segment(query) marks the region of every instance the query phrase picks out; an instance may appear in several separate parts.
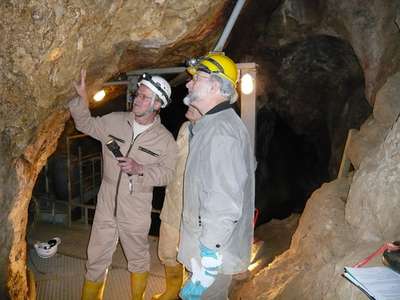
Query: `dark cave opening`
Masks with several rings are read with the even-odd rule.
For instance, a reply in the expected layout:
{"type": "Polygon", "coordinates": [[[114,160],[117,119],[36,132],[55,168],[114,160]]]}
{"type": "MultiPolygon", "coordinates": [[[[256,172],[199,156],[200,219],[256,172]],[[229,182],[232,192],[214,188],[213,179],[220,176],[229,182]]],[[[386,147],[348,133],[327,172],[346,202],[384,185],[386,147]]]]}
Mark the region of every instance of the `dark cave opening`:
{"type": "Polygon", "coordinates": [[[362,70],[351,46],[344,41],[330,36],[312,36],[276,49],[270,48],[253,56],[252,60],[260,62],[260,80],[265,90],[259,91],[258,104],[260,108],[257,113],[257,131],[256,154],[258,165],[256,173],[256,205],[260,210],[259,225],[274,218],[281,219],[288,217],[292,213],[301,213],[310,195],[324,183],[336,178],[349,128],[358,128],[371,112],[371,108],[365,99],[364,90],[364,78],[362,70]]]}
{"type": "Polygon", "coordinates": [[[328,166],[330,155],[330,143],[326,128],[321,128],[321,132],[315,135],[315,139],[305,135],[297,135],[277,113],[264,107],[257,113],[257,138],[258,142],[256,150],[257,165],[256,176],[256,206],[261,212],[258,224],[266,222],[273,218],[284,219],[292,213],[301,213],[304,208],[306,201],[314,190],[318,188],[322,182],[329,181],[328,166]],[[314,142],[320,137],[324,138],[319,145],[314,142]]]}

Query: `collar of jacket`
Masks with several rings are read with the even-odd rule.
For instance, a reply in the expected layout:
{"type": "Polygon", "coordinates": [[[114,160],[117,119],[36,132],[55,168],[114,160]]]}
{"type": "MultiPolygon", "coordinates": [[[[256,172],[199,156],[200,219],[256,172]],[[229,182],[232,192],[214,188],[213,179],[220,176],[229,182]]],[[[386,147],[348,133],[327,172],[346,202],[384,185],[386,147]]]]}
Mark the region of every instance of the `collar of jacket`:
{"type": "MultiPolygon", "coordinates": [[[[149,127],[146,131],[151,128],[155,127],[157,125],[161,124],[161,120],[159,115],[157,114],[154,119],[153,123],[151,124],[153,125],[149,127]]],[[[130,113],[127,119],[127,120],[131,127],[132,126],[133,126],[134,117],[133,113],[130,113]]]]}
{"type": "Polygon", "coordinates": [[[206,113],[206,115],[208,115],[216,113],[226,109],[233,108],[233,106],[229,101],[226,101],[219,103],[206,113]]]}
{"type": "MultiPolygon", "coordinates": [[[[142,134],[151,130],[156,127],[161,126],[161,120],[159,115],[157,114],[151,126],[145,130],[142,134]]],[[[133,126],[134,116],[132,112],[131,112],[127,115],[127,119],[126,120],[132,131],[132,139],[131,143],[133,140],[133,126]]]]}
{"type": "Polygon", "coordinates": [[[220,113],[226,111],[231,108],[232,109],[234,109],[232,104],[229,103],[229,101],[225,101],[221,103],[220,103],[213,108],[209,111],[193,125],[193,127],[191,131],[192,135],[193,136],[203,128],[207,124],[210,119],[218,118],[217,113],[220,113]]]}

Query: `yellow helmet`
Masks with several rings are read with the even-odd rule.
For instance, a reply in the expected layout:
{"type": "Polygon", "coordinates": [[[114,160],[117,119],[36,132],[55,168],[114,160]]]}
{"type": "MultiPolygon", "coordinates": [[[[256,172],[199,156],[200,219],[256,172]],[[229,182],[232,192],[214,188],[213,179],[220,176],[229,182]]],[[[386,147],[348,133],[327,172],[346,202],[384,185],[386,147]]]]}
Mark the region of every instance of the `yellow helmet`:
{"type": "Polygon", "coordinates": [[[238,80],[238,72],[236,64],[228,57],[222,52],[216,53],[211,52],[205,56],[197,58],[193,58],[187,61],[187,71],[192,75],[196,74],[198,70],[205,72],[209,74],[215,74],[229,80],[235,88],[238,80]]]}

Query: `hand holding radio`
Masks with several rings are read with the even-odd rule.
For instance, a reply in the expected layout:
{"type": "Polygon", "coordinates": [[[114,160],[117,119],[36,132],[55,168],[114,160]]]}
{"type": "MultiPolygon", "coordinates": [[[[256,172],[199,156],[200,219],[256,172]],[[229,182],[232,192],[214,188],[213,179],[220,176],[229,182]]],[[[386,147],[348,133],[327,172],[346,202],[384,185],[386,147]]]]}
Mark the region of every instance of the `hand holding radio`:
{"type": "Polygon", "coordinates": [[[121,168],[121,170],[129,175],[142,175],[143,173],[143,166],[135,161],[135,160],[129,157],[119,157],[118,159],[117,157],[118,163],[118,164],[121,168]]]}
{"type": "Polygon", "coordinates": [[[116,141],[113,138],[106,143],[107,148],[111,151],[116,158],[121,157],[123,157],[122,152],[121,154],[120,148],[116,141]]]}
{"type": "Polygon", "coordinates": [[[124,157],[121,152],[118,144],[113,138],[106,143],[107,148],[113,153],[113,154],[117,159],[118,160],[118,164],[121,168],[121,170],[131,176],[132,175],[142,175],[143,173],[143,166],[135,161],[135,160],[129,157],[124,157]]]}

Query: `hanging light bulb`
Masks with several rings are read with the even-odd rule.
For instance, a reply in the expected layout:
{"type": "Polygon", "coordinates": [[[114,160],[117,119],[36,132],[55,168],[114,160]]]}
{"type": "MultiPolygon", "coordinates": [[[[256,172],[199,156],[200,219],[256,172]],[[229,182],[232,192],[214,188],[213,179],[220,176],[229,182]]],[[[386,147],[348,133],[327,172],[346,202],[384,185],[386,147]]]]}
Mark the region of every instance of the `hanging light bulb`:
{"type": "Polygon", "coordinates": [[[93,99],[97,102],[98,102],[104,99],[104,98],[106,94],[104,89],[103,89],[99,91],[93,96],[93,99]]]}
{"type": "Polygon", "coordinates": [[[248,95],[252,93],[254,88],[254,82],[253,77],[249,74],[247,73],[243,75],[241,79],[241,90],[244,94],[248,95]]]}

